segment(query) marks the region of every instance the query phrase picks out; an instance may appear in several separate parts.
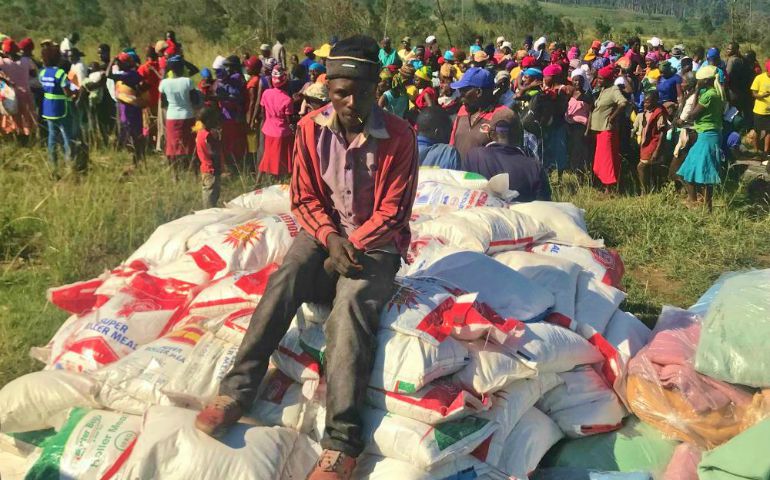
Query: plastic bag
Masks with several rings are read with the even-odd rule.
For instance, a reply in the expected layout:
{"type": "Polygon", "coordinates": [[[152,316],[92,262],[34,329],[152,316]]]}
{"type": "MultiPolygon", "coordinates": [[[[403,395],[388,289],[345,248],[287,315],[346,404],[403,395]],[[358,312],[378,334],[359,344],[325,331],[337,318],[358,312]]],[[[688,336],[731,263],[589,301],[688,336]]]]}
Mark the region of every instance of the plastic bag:
{"type": "Polygon", "coordinates": [[[47,370],[27,374],[13,380],[0,389],[0,432],[28,432],[58,426],[57,416],[74,407],[98,407],[95,397],[99,390],[99,383],[87,375],[63,370],[47,370]]]}
{"type": "Polygon", "coordinates": [[[498,207],[505,206],[506,202],[493,193],[482,190],[459,187],[432,181],[422,181],[418,183],[413,209],[416,212],[436,215],[462,209],[485,206],[498,207]]]}
{"type": "Polygon", "coordinates": [[[614,432],[604,433],[577,439],[563,440],[551,449],[541,462],[540,467],[567,467],[605,471],[638,472],[649,472],[657,475],[663,472],[672,457],[677,442],[665,439],[655,427],[641,422],[634,416],[626,418],[623,428],[614,432]]]}
{"type": "Polygon", "coordinates": [[[496,254],[495,259],[518,272],[552,293],[555,299],[555,304],[548,316],[546,321],[569,327],[575,319],[576,311],[576,300],[578,281],[578,276],[581,271],[580,266],[573,262],[556,257],[548,257],[526,252],[513,251],[496,254]]]}
{"type": "Polygon", "coordinates": [[[517,478],[528,478],[530,472],[534,471],[547,451],[563,437],[561,430],[548,416],[533,407],[526,411],[505,440],[502,450],[506,453],[493,465],[507,474],[517,478]]]}
{"type": "Polygon", "coordinates": [[[695,358],[695,368],[699,372],[719,380],[756,387],[770,387],[770,357],[764,353],[767,347],[765,340],[770,334],[770,269],[742,273],[726,279],[709,308],[704,320],[695,358]]]}
{"type": "Polygon", "coordinates": [[[94,377],[102,384],[97,400],[104,406],[114,410],[135,414],[143,414],[146,409],[153,405],[171,404],[162,390],[194,350],[195,346],[205,332],[200,325],[200,319],[191,319],[177,329],[158,339],[141,347],[135,352],[93,373],[94,377]]]}
{"type": "Polygon", "coordinates": [[[588,235],[584,217],[584,211],[570,203],[538,201],[510,205],[510,209],[529,215],[545,224],[553,233],[550,242],[566,245],[600,248],[604,246],[604,240],[595,240],[588,235]]]}
{"type": "Polygon", "coordinates": [[[289,185],[285,184],[277,184],[245,193],[225,203],[227,208],[245,208],[258,211],[261,213],[272,215],[289,213],[291,208],[289,185]]]}
{"type": "Polygon", "coordinates": [[[479,395],[492,393],[505,387],[513,381],[536,376],[537,371],[524,365],[521,361],[509,354],[504,348],[484,340],[478,340],[467,344],[470,362],[465,367],[454,375],[455,379],[466,388],[479,395]]]}
{"type": "Polygon", "coordinates": [[[188,251],[188,240],[205,227],[215,224],[236,225],[254,217],[254,212],[241,209],[234,209],[212,208],[181,217],[161,225],[157,227],[147,240],[128,258],[126,263],[141,259],[147,260],[158,264],[170,262],[179,258],[188,251]]]}
{"type": "Polygon", "coordinates": [[[142,417],[101,410],[90,410],[76,407],[70,413],[66,421],[57,434],[43,441],[41,455],[27,473],[26,480],[48,480],[54,478],[75,478],[85,480],[105,480],[113,478],[119,478],[139,433],[142,417]]]}
{"type": "Polygon", "coordinates": [[[700,318],[685,310],[666,306],[662,311],[650,342],[629,363],[627,397],[631,410],[643,420],[655,426],[667,435],[708,449],[723,443],[754,423],[767,407],[760,394],[754,399],[751,394],[736,387],[696,372],[693,365],[696,346],[702,330],[700,318]]]}
{"type": "Polygon", "coordinates": [[[236,424],[221,439],[214,439],[198,431],[194,425],[195,411],[171,407],[152,407],[145,416],[142,422],[141,434],[125,467],[124,479],[137,480],[170,478],[191,479],[225,478],[233,480],[305,478],[313,468],[320,450],[308,437],[293,430],[281,427],[265,427],[236,424]]]}
{"type": "Polygon", "coordinates": [[[601,248],[586,248],[578,246],[561,245],[553,243],[548,243],[532,247],[530,251],[538,254],[559,257],[577,263],[585,270],[592,274],[603,283],[607,284],[622,290],[622,278],[624,274],[624,265],[621,258],[617,252],[613,250],[601,248]]]}
{"type": "Polygon", "coordinates": [[[434,381],[416,392],[408,394],[389,392],[372,388],[367,388],[367,399],[369,404],[398,416],[409,418],[428,424],[433,425],[454,420],[486,410],[491,406],[489,399],[478,397],[462,388],[462,386],[448,378],[442,378],[434,381]]]}
{"type": "Polygon", "coordinates": [[[450,337],[441,342],[438,347],[413,336],[400,334],[390,330],[382,330],[377,333],[377,349],[374,360],[372,374],[369,381],[371,387],[399,393],[414,393],[435,379],[454,373],[468,364],[469,360],[467,344],[456,340],[450,337]]]}
{"type": "Polygon", "coordinates": [[[272,263],[255,272],[234,272],[209,284],[197,294],[187,307],[187,312],[191,314],[200,315],[211,317],[233,312],[235,310],[250,306],[255,307],[264,293],[269,278],[278,268],[278,264],[272,263]]]}
{"type": "Polygon", "coordinates": [[[449,458],[470,453],[490,436],[497,428],[497,424],[474,415],[462,419],[433,426],[411,419],[390,414],[382,410],[366,408],[363,413],[366,446],[365,453],[379,455],[403,460],[421,468],[426,469],[449,458]]]}
{"type": "Polygon", "coordinates": [[[622,427],[622,419],[627,413],[625,409],[614,392],[590,366],[583,366],[572,371],[559,374],[563,384],[548,392],[537,402],[537,407],[557,423],[562,431],[569,437],[574,438],[616,430],[622,427]]]}
{"type": "Polygon", "coordinates": [[[545,225],[529,216],[521,213],[502,208],[483,207],[466,209],[439,216],[430,220],[418,224],[414,227],[418,235],[429,236],[439,239],[443,244],[471,251],[493,253],[524,248],[551,233],[545,225]]]}

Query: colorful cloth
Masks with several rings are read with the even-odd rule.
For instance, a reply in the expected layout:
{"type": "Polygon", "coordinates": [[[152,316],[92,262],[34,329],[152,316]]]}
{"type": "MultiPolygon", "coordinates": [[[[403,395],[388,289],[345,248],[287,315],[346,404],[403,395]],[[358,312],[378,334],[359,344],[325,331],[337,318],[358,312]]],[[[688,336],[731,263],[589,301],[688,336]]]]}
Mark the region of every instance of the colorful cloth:
{"type": "Polygon", "coordinates": [[[289,117],[294,113],[294,107],[292,99],[283,89],[277,88],[271,88],[263,92],[260,100],[260,104],[264,109],[264,120],[262,126],[262,133],[267,136],[278,137],[291,136],[293,133],[290,127],[289,117]]]}
{"type": "Polygon", "coordinates": [[[767,448],[770,443],[770,418],[757,424],[718,448],[704,453],[701,462],[698,466],[698,473],[700,480],[765,480],[770,479],[770,458],[767,454],[767,448]]]}
{"type": "Polygon", "coordinates": [[[165,156],[170,157],[184,155],[191,155],[195,148],[196,139],[193,133],[192,129],[195,122],[194,118],[186,119],[167,119],[165,123],[166,133],[165,156]]]}
{"type": "Polygon", "coordinates": [[[616,130],[606,130],[598,132],[596,139],[596,144],[593,167],[593,171],[602,184],[607,185],[612,185],[617,184],[620,174],[621,163],[620,154],[619,135],[616,130]]]}
{"type": "Polygon", "coordinates": [[[285,175],[291,172],[292,166],[292,158],[294,142],[294,136],[290,134],[291,135],[276,137],[268,135],[264,135],[264,141],[263,154],[259,164],[259,171],[273,175],[285,175]]]}
{"type": "Polygon", "coordinates": [[[699,132],[695,143],[690,149],[683,163],[677,172],[685,182],[708,185],[712,185],[721,183],[720,171],[720,165],[724,157],[721,147],[721,135],[719,131],[715,130],[709,130],[707,131],[699,132]]]}

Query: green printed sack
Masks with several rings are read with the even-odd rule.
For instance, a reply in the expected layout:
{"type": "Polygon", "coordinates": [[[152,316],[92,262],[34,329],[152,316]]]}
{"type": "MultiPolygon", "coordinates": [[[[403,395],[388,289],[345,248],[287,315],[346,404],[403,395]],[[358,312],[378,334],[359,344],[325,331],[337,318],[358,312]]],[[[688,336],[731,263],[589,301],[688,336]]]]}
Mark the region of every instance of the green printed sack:
{"type": "Polygon", "coordinates": [[[108,480],[117,476],[130,454],[141,427],[142,417],[101,410],[92,410],[81,408],[74,408],[70,412],[67,420],[57,434],[48,438],[41,444],[42,452],[25,477],[26,480],[76,479],[81,480],[108,480]]]}

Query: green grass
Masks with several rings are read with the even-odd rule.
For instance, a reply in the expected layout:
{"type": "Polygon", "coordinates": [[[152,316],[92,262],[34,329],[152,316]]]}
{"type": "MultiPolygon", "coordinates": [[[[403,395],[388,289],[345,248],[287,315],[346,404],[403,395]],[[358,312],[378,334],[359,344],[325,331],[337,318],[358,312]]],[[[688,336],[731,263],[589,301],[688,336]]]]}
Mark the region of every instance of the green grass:
{"type": "MultiPolygon", "coordinates": [[[[122,175],[130,160],[127,154],[108,151],[93,153],[91,171],[81,182],[72,177],[56,182],[50,181],[43,148],[22,148],[0,141],[0,191],[4,202],[0,203],[0,386],[24,373],[41,367],[27,355],[30,347],[45,344],[67,315],[46,303],[45,292],[47,288],[93,277],[123,261],[158,225],[199,208],[199,189],[196,177],[190,174],[175,182],[160,156],[149,156],[145,166],[129,176],[122,175]]],[[[748,206],[741,189],[718,194],[714,215],[683,208],[679,196],[671,190],[643,197],[608,198],[568,176],[555,192],[558,199],[572,201],[586,209],[591,234],[605,238],[608,245],[619,249],[627,267],[625,285],[629,295],[625,308],[652,323],[664,303],[688,307],[723,271],[756,266],[770,266],[767,244],[770,237],[770,217],[748,206]]],[[[226,200],[253,187],[251,180],[233,177],[225,181],[221,198],[226,200]]]]}

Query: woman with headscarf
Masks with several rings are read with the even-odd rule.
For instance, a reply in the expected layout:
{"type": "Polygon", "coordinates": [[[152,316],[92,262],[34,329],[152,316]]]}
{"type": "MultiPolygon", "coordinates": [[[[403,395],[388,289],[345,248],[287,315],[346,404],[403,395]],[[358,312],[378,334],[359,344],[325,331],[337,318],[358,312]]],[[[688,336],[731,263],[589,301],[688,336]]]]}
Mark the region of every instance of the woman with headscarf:
{"type": "Polygon", "coordinates": [[[409,108],[409,100],[402,77],[400,73],[388,77],[387,82],[387,88],[378,100],[378,105],[385,110],[401,118],[404,118],[409,108]]]}
{"type": "Polygon", "coordinates": [[[556,64],[550,64],[543,71],[543,81],[542,90],[540,94],[543,100],[549,103],[548,114],[550,118],[543,129],[543,152],[544,167],[557,170],[558,181],[561,181],[562,174],[568,167],[566,123],[564,117],[568,109],[569,97],[561,84],[562,68],[556,64]]]}
{"type": "Polygon", "coordinates": [[[660,76],[657,83],[657,88],[659,103],[661,105],[665,102],[681,103],[682,95],[682,79],[673,66],[669,61],[664,61],[659,64],[660,76]]]}
{"type": "MultiPolygon", "coordinates": [[[[144,126],[143,133],[149,140],[151,145],[157,132],[158,108],[160,100],[159,86],[163,77],[158,55],[153,45],[146,48],[146,61],[138,67],[137,71],[141,77],[146,89],[148,97],[146,106],[143,110],[143,122],[144,126]]],[[[177,68],[178,75],[182,77],[184,64],[182,62],[182,72],[177,68]]],[[[170,70],[166,61],[165,69],[170,70]]],[[[182,57],[174,56],[180,59],[182,57]]]]}
{"type": "Polygon", "coordinates": [[[245,96],[245,84],[240,59],[237,55],[231,55],[225,59],[219,72],[216,93],[219,100],[219,105],[222,116],[222,137],[225,156],[229,163],[230,168],[239,168],[244,167],[243,163],[247,149],[246,135],[245,96]]]}
{"type": "Polygon", "coordinates": [[[263,154],[259,166],[259,171],[275,176],[290,174],[292,167],[291,159],[294,140],[294,135],[290,125],[290,117],[294,114],[293,101],[287,90],[288,82],[287,73],[277,64],[271,73],[271,82],[273,87],[263,92],[260,102],[262,109],[264,144],[263,154]]]}
{"type": "Polygon", "coordinates": [[[189,168],[192,154],[195,148],[195,139],[192,129],[195,122],[194,106],[198,99],[194,83],[189,77],[184,76],[184,63],[178,54],[169,58],[167,64],[167,71],[172,74],[160,82],[158,89],[162,102],[166,108],[165,129],[166,140],[165,153],[170,165],[177,171],[182,168],[189,168]]]}
{"type": "Polygon", "coordinates": [[[418,89],[419,92],[414,101],[418,111],[432,106],[436,104],[438,96],[432,85],[432,77],[430,67],[424,66],[415,71],[415,85],[418,89]]]}
{"type": "Polygon", "coordinates": [[[139,161],[144,158],[143,115],[142,110],[146,103],[142,96],[143,84],[141,75],[137,72],[135,58],[128,52],[124,51],[111,60],[106,70],[107,78],[115,81],[115,89],[118,102],[119,134],[119,145],[124,146],[133,145],[133,162],[136,167],[139,161]],[[118,71],[114,71],[112,67],[117,62],[118,71]]]}
{"type": "Polygon", "coordinates": [[[719,84],[717,68],[711,65],[704,65],[696,73],[697,86],[695,94],[696,98],[694,107],[689,115],[693,120],[694,128],[698,135],[697,139],[677,172],[684,182],[688,197],[687,201],[690,206],[695,205],[697,201],[696,192],[696,187],[703,186],[705,204],[710,212],[712,208],[713,185],[721,183],[720,167],[723,157],[721,146],[721,136],[723,119],[724,97],[719,84]]]}
{"type": "Polygon", "coordinates": [[[614,67],[606,66],[599,70],[597,74],[601,84],[601,89],[588,120],[588,126],[589,130],[596,133],[596,144],[593,167],[593,171],[604,187],[605,192],[609,193],[610,189],[617,185],[620,177],[620,150],[619,117],[624,111],[629,102],[614,82],[616,76],[614,67]]]}
{"type": "Polygon", "coordinates": [[[0,54],[0,70],[8,79],[15,93],[17,109],[13,115],[6,115],[0,116],[0,133],[15,134],[24,142],[30,135],[36,131],[37,123],[33,97],[30,88],[30,76],[34,68],[19,55],[19,46],[10,38],[6,38],[2,44],[2,54],[0,54]]]}
{"type": "Polygon", "coordinates": [[[585,135],[588,121],[593,104],[593,98],[590,94],[591,90],[585,69],[577,68],[571,73],[571,81],[572,87],[565,116],[567,131],[567,144],[570,168],[580,174],[588,172],[588,167],[590,159],[590,155],[593,151],[590,137],[585,135]]]}
{"type": "Polygon", "coordinates": [[[653,51],[646,54],[645,59],[645,63],[646,67],[644,71],[644,81],[649,84],[656,84],[661,74],[658,65],[659,60],[657,53],[653,51]]]}
{"type": "Polygon", "coordinates": [[[247,140],[247,150],[249,155],[256,164],[256,156],[259,146],[260,98],[262,78],[261,74],[262,70],[262,61],[255,55],[249,57],[244,64],[247,73],[250,77],[246,84],[247,107],[246,112],[247,140]]]}

